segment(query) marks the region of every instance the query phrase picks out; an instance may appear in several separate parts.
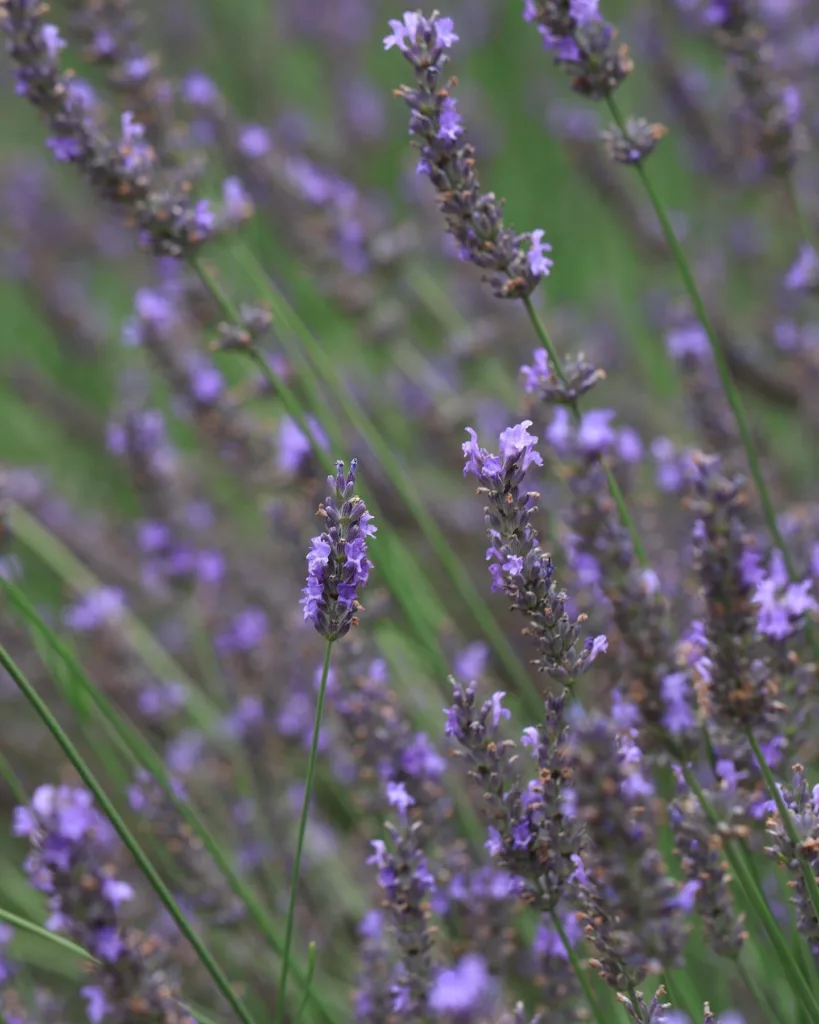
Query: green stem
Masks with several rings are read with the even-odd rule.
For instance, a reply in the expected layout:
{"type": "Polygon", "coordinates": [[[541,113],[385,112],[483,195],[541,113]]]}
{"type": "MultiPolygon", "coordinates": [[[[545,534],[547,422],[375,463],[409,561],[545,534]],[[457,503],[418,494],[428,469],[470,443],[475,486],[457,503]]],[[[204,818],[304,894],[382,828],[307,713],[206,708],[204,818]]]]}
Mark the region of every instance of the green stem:
{"type": "Polygon", "coordinates": [[[552,908],[550,915],[553,924],[560,938],[579,983],[597,1024],[606,1024],[606,1019],[596,1001],[587,976],[579,959],[576,951],[566,934],[556,910],[552,908]]]}
{"type": "Polygon", "coordinates": [[[291,882],[278,995],[276,1017],[277,1024],[282,1024],[284,1019],[286,986],[288,977],[290,953],[293,937],[295,913],[303,848],[310,808],[314,777],[318,751],[319,739],[331,657],[333,640],[327,640],[325,654],[316,708],[311,746],[308,763],[303,802],[299,824],[291,882]]]}
{"type": "Polygon", "coordinates": [[[746,731],[746,736],[756,759],[767,788],[776,803],[779,814],[788,837],[796,852],[805,883],[812,906],[815,918],[819,921],[819,885],[810,866],[799,853],[802,842],[794,824],[789,810],[783,798],[780,790],[755,736],[749,727],[746,731]]]}
{"type": "MultiPolygon", "coordinates": [[[[629,511],[626,501],[619,484],[611,468],[601,459],[601,464],[605,472],[610,493],[617,507],[619,515],[623,524],[629,532],[636,556],[643,568],[649,567],[650,563],[637,527],[629,511]]],[[[568,382],[556,349],[542,320],[533,306],[531,298],[527,296],[522,300],[536,334],[546,350],[557,375],[562,384],[568,388],[568,382]]],[[[576,423],[580,421],[581,414],[576,398],[568,404],[576,423]]]]}
{"type": "Polygon", "coordinates": [[[308,961],[307,974],[303,997],[298,1009],[295,1020],[295,1024],[300,1024],[304,1013],[309,1002],[316,963],[316,945],[315,941],[311,941],[308,946],[308,961]]]}
{"type": "MultiPolygon", "coordinates": [[[[686,256],[677,238],[664,207],[642,162],[635,164],[639,177],[658,219],[666,242],[676,264],[694,310],[708,338],[721,384],[737,425],[742,445],[745,450],[750,472],[759,497],[767,527],[774,542],[781,552],[790,578],[797,582],[797,576],[791,556],[779,527],[774,504],[761,470],[759,459],[738,389],[731,373],[723,347],[712,324],[686,256]]],[[[623,136],[628,137],[625,122],[613,96],[606,98],[609,109],[623,136]]],[[[809,622],[807,628],[815,656],[819,658],[819,642],[809,622]]]]}
{"type": "Polygon", "coordinates": [[[488,608],[467,571],[452,548],[451,543],[427,509],[426,504],[404,468],[397,461],[392,450],[354,396],[345,389],[331,360],[327,356],[250,251],[245,248],[235,248],[236,255],[256,286],[277,309],[282,330],[280,335],[284,344],[293,345],[287,336],[289,330],[303,346],[313,370],[332,392],[351,424],[364,440],[378,460],[396,491],[420,528],[430,547],[511,679],[515,681],[521,699],[526,702],[529,713],[539,713],[541,709],[539,696],[532,692],[532,680],[500,625],[488,608]]]}
{"type": "Polygon", "coordinates": [[[0,662],[59,746],[95,799],[184,937],[187,939],[217,987],[243,1024],[254,1024],[253,1018],[232,988],[227,978],[202,941],[190,925],[165,884],[73,743],[43,700],[18,667],[4,647],[0,644],[0,662]]]}
{"type": "MultiPolygon", "coordinates": [[[[795,961],[764,896],[755,881],[746,863],[748,852],[738,840],[727,838],[724,844],[725,852],[733,874],[774,948],[796,996],[809,1013],[810,1019],[819,1021],[819,1002],[804,975],[795,961]]],[[[680,763],[685,779],[698,801],[710,824],[715,828],[719,828],[719,819],[691,768],[681,758],[680,763]]]]}
{"type": "MultiPolygon", "coordinates": [[[[234,867],[228,855],[216,840],[189,800],[178,800],[167,773],[163,759],[156,753],[140,732],[87,677],[74,653],[41,619],[21,591],[9,581],[0,580],[0,587],[17,611],[32,627],[40,632],[48,644],[71,671],[86,696],[123,746],[129,752],[134,764],[148,769],[187,824],[200,840],[232,891],[242,902],[253,920],[278,956],[282,956],[283,942],[276,924],[253,889],[234,867]]],[[[332,1008],[320,993],[315,993],[313,999],[327,1022],[332,1020],[340,1005],[336,998],[332,1008]]],[[[306,983],[302,965],[294,965],[292,971],[302,989],[306,983]]]]}
{"type": "Polygon", "coordinates": [[[39,925],[10,911],[0,908],[0,921],[3,921],[17,929],[30,933],[79,957],[92,961],[96,959],[92,954],[63,936],[50,931],[39,925]]]}
{"type": "Polygon", "coordinates": [[[782,1017],[776,1008],[772,1005],[764,991],[759,984],[754,972],[747,969],[740,955],[735,961],[738,972],[746,986],[765,1013],[765,1020],[773,1024],[783,1024],[782,1017]]]}

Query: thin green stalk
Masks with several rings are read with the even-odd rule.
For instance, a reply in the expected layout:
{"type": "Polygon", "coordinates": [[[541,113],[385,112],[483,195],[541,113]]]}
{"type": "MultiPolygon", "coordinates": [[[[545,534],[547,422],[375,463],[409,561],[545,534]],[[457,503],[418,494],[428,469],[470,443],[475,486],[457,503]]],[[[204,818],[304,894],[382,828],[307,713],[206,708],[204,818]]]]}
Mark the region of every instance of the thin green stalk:
{"type": "Polygon", "coordinates": [[[579,983],[597,1024],[606,1024],[606,1019],[599,1006],[593,993],[587,976],[572,944],[568,939],[557,912],[554,907],[550,912],[552,922],[560,938],[579,983]]]}
{"type": "Polygon", "coordinates": [[[184,937],[188,941],[219,990],[243,1024],[254,1024],[253,1018],[231,986],[229,981],[200,938],[190,925],[165,884],[77,749],[46,704],[18,667],[4,647],[0,644],[0,662],[59,746],[95,799],[184,937]]]}
{"type": "MultiPolygon", "coordinates": [[[[629,532],[635,553],[642,567],[647,568],[650,563],[637,527],[629,511],[626,501],[619,484],[611,468],[602,461],[610,493],[616,505],[622,522],[629,532]]],[[[531,298],[527,296],[522,301],[536,334],[546,350],[557,375],[563,386],[569,386],[559,357],[546,327],[534,307],[531,298]]],[[[581,415],[577,399],[568,404],[576,423],[580,421],[581,415]]]]}
{"type": "Polygon", "coordinates": [[[297,897],[303,848],[310,808],[323,711],[333,644],[334,640],[327,640],[316,708],[312,740],[307,769],[303,802],[298,831],[295,855],[292,873],[281,969],[277,1002],[276,1019],[277,1024],[282,1024],[284,1019],[286,986],[288,977],[290,953],[292,945],[297,897]]]}
{"type": "MultiPolygon", "coordinates": [[[[756,759],[767,788],[776,803],[782,823],[790,841],[796,850],[800,848],[801,840],[794,824],[789,810],[784,800],[771,770],[752,730],[749,727],[746,731],[746,736],[756,759]]],[[[819,886],[810,865],[801,857],[799,857],[800,868],[802,872],[815,917],[819,920],[819,886]]]]}
{"type": "Polygon", "coordinates": [[[23,785],[10,763],[1,750],[0,753],[0,775],[5,781],[13,795],[20,805],[24,805],[28,804],[29,800],[23,785]]]}
{"type": "MultiPolygon", "coordinates": [[[[151,772],[188,825],[200,840],[234,893],[244,904],[250,915],[277,955],[282,956],[283,943],[276,926],[254,891],[235,869],[189,801],[179,801],[174,792],[162,759],[145,740],[136,726],[117,710],[106,696],[88,680],[76,656],[42,620],[19,589],[8,581],[0,580],[0,585],[19,614],[42,633],[47,642],[73,673],[95,708],[130,752],[135,764],[140,764],[151,772]]],[[[306,984],[305,973],[300,966],[294,965],[292,971],[301,988],[306,984]]],[[[328,1022],[334,1017],[331,1011],[316,995],[314,999],[328,1022]]]]}
{"type": "MultiPolygon", "coordinates": [[[[796,963],[765,898],[756,884],[746,864],[747,850],[741,843],[736,847],[738,840],[729,839],[725,840],[724,849],[733,874],[774,948],[796,996],[809,1013],[810,1019],[819,1021],[819,1003],[809,983],[796,963]]],[[[685,779],[698,801],[711,825],[719,827],[719,819],[695,775],[683,759],[680,763],[685,779]]]]}
{"type": "Polygon", "coordinates": [[[316,963],[316,945],[315,941],[311,941],[308,946],[308,963],[304,994],[296,1015],[294,1024],[300,1024],[310,998],[316,963]]]}
{"type": "Polygon", "coordinates": [[[793,172],[791,171],[784,177],[784,185],[787,199],[797,224],[803,243],[813,245],[813,231],[809,219],[805,213],[796,188],[793,172]]]}
{"type": "MultiPolygon", "coordinates": [[[[739,391],[731,373],[723,347],[711,322],[686,256],[679,242],[662,203],[642,162],[635,164],[639,177],[658,219],[666,242],[673,257],[695,312],[708,338],[721,384],[737,425],[742,445],[745,450],[751,476],[757,491],[767,527],[774,542],[781,552],[791,581],[798,581],[792,558],[779,527],[772,497],[763,476],[758,456],[739,391]]],[[[607,101],[611,113],[621,132],[628,138],[625,122],[613,96],[609,95],[607,101]]],[[[819,659],[819,640],[809,621],[806,628],[815,656],[819,659]]]]}
{"type": "Polygon", "coordinates": [[[784,1024],[783,1019],[777,1008],[773,1006],[763,989],[759,984],[755,974],[746,967],[740,955],[735,961],[738,972],[744,983],[764,1012],[766,1021],[772,1024],[784,1024]]]}
{"type": "Polygon", "coordinates": [[[51,943],[77,956],[92,961],[96,959],[92,954],[63,936],[48,930],[42,926],[0,907],[0,921],[3,921],[17,929],[27,932],[51,943]]]}
{"type": "MultiPolygon", "coordinates": [[[[244,247],[233,248],[254,283],[277,309],[279,317],[303,345],[314,370],[331,390],[350,422],[371,449],[422,532],[431,549],[458,591],[484,636],[491,645],[531,712],[539,713],[541,702],[531,700],[532,682],[529,674],[447,539],[388,445],[353,395],[342,386],[332,361],[321,349],[307,327],[289,305],[251,252],[244,247]]],[[[286,329],[280,335],[284,344],[289,345],[286,329]]]]}

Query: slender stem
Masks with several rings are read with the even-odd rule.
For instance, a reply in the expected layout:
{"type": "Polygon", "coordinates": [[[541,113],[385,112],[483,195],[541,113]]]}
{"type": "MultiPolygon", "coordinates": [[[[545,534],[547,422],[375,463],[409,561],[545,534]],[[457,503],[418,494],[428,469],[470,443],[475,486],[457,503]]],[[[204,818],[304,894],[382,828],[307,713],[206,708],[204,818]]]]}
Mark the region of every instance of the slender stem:
{"type": "Polygon", "coordinates": [[[81,958],[91,961],[97,960],[90,952],[68,939],[10,911],[0,907],[0,920],[22,931],[28,932],[81,958]]]}
{"type": "Polygon", "coordinates": [[[133,857],[138,866],[183,935],[187,939],[219,990],[243,1024],[254,1024],[253,1018],[233,989],[229,981],[203,942],[190,925],[162,879],[73,743],[46,704],[23,674],[4,647],[0,644],[0,663],[18,687],[25,698],[61,748],[133,857]]]}
{"type": "MultiPolygon", "coordinates": [[[[759,459],[738,388],[734,380],[721,342],[712,324],[686,256],[677,238],[664,207],[642,162],[638,162],[635,167],[660,224],[665,240],[673,257],[695,312],[708,338],[721,384],[737,425],[741,442],[745,450],[752,479],[757,490],[768,530],[781,553],[791,580],[797,580],[794,564],[778,524],[774,503],[762,473],[759,459]]],[[[628,137],[625,122],[613,96],[609,95],[606,103],[623,136],[628,137]]],[[[819,657],[819,642],[808,622],[809,635],[815,656],[819,657]]]]}
{"type": "Polygon", "coordinates": [[[787,198],[797,224],[799,232],[805,244],[813,244],[813,233],[811,223],[802,206],[794,179],[793,170],[784,177],[784,185],[787,198]]]}
{"type": "MultiPolygon", "coordinates": [[[[610,493],[616,505],[622,522],[630,534],[635,553],[642,567],[647,568],[650,563],[637,527],[630,513],[621,488],[611,468],[601,459],[601,464],[605,472],[610,493]]],[[[531,302],[531,298],[527,296],[522,301],[536,334],[546,350],[557,375],[562,384],[568,388],[568,381],[555,347],[545,326],[531,302]]],[[[568,404],[576,422],[580,422],[581,414],[576,398],[568,404]]]]}
{"type": "Polygon", "coordinates": [[[540,711],[540,697],[533,688],[529,672],[521,662],[514,648],[452,547],[451,543],[430,512],[412,480],[359,402],[342,384],[336,370],[311,333],[249,250],[236,248],[236,253],[256,285],[278,309],[280,318],[288,322],[281,334],[283,343],[288,343],[288,328],[302,345],[315,372],[331,390],[349,421],[365,441],[380,463],[386,475],[420,528],[433,552],[510,677],[517,685],[521,699],[527,702],[527,710],[531,713],[540,711]]]}
{"type": "Polygon", "coordinates": [[[764,1012],[766,1021],[776,1024],[783,1024],[782,1018],[778,1010],[771,1003],[763,989],[759,984],[755,974],[747,968],[740,955],[735,961],[738,972],[744,983],[764,1012]]]}
{"type": "MultiPolygon", "coordinates": [[[[335,368],[313,337],[307,325],[302,322],[252,253],[244,247],[234,246],[234,252],[254,284],[277,310],[282,341],[291,353],[303,362],[307,359],[318,377],[322,378],[337,399],[348,420],[370,448],[406,507],[420,528],[433,552],[508,674],[515,682],[519,697],[524,702],[529,713],[540,713],[540,697],[533,687],[530,675],[495,617],[490,611],[468,572],[465,568],[403,467],[398,463],[392,450],[354,396],[342,386],[335,368]],[[294,342],[302,344],[304,352],[299,353],[294,342]]],[[[211,276],[197,260],[192,264],[206,287],[211,288],[211,276]]],[[[246,352],[260,368],[270,372],[263,359],[250,346],[246,352]]],[[[221,292],[215,296],[229,315],[233,305],[221,292]]],[[[320,458],[326,454],[317,446],[320,458]]],[[[277,382],[279,394],[283,391],[277,382]]]]}
{"type": "MultiPolygon", "coordinates": [[[[811,1020],[819,1020],[819,1002],[798,965],[794,962],[791,952],[767,903],[746,864],[747,851],[739,841],[728,838],[723,846],[735,879],[739,884],[765,931],[799,1000],[808,1009],[811,1020]]],[[[697,799],[711,825],[719,828],[719,819],[695,775],[683,759],[679,761],[686,781],[697,799]]]]}
{"type": "MultiPolygon", "coordinates": [[[[756,759],[767,788],[776,803],[781,820],[789,839],[797,852],[800,848],[801,840],[792,819],[791,814],[783,798],[780,790],[755,736],[750,728],[746,730],[746,736],[756,759]]],[[[819,886],[810,865],[796,852],[816,919],[819,920],[819,886]]]]}
{"type": "Polygon", "coordinates": [[[311,989],[316,965],[316,945],[315,941],[311,941],[308,946],[308,965],[303,997],[297,1012],[294,1024],[300,1024],[312,993],[311,989]]]}
{"type": "Polygon", "coordinates": [[[298,831],[295,855],[292,873],[281,970],[277,1003],[276,1022],[282,1024],[284,1019],[286,986],[289,972],[289,962],[293,936],[295,912],[303,848],[310,808],[323,710],[329,672],[333,641],[328,639],[325,654],[316,708],[311,746],[308,763],[304,795],[298,831]]]}
{"type": "Polygon", "coordinates": [[[606,1020],[594,996],[586,974],[574,948],[565,932],[556,909],[552,907],[550,914],[552,922],[560,938],[579,983],[597,1024],[606,1024],[606,1020]]]}

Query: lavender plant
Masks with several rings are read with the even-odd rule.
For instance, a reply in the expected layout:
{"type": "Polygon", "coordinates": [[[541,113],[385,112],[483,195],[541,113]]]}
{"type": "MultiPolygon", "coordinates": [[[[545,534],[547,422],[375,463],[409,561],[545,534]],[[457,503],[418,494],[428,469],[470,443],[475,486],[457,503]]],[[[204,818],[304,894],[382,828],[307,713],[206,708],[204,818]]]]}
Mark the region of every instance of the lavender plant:
{"type": "Polygon", "coordinates": [[[0,812],[12,836],[0,848],[0,948],[0,1017],[9,1021],[260,1021],[464,1024],[758,1022],[819,1020],[815,856],[815,584],[819,563],[809,431],[815,363],[815,208],[809,187],[816,130],[816,16],[807,4],[681,3],[626,12],[638,65],[595,0],[526,0],[521,13],[486,4],[392,18],[381,48],[375,14],[358,0],[277,6],[170,3],[143,10],[128,0],[74,0],[48,8],[31,0],[0,0],[0,17],[12,80],[0,152],[0,306],[9,339],[0,356],[4,428],[0,454],[0,812]],[[379,56],[405,58],[412,77],[396,91],[407,107],[416,174],[395,182],[379,56]],[[545,62],[530,65],[525,34],[541,42],[576,97],[608,110],[614,123],[600,133],[592,109],[556,108],[545,62]],[[52,165],[6,158],[26,106],[38,108],[52,165]],[[456,432],[467,425],[463,474],[476,478],[479,505],[457,486],[456,432]],[[367,451],[366,494],[356,475],[330,452],[367,451]],[[621,84],[631,97],[670,123],[620,114],[621,84]],[[662,195],[683,206],[692,161],[698,200],[684,212],[665,208],[662,195]],[[663,276],[674,263],[683,276],[684,303],[663,276]],[[454,46],[465,56],[460,84],[449,76],[454,46]],[[480,184],[491,176],[509,191],[509,205],[480,184]],[[368,549],[378,523],[377,575],[368,549]],[[582,175],[565,174],[561,147],[582,175]]]}

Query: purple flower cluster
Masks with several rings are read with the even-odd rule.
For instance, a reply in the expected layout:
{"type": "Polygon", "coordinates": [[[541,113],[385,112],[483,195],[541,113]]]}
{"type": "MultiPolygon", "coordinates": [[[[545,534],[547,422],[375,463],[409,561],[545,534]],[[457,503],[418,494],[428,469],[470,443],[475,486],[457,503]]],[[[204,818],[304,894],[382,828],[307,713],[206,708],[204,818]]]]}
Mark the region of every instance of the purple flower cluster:
{"type": "Polygon", "coordinates": [[[560,681],[574,681],[587,670],[599,654],[608,648],[605,636],[588,638],[579,652],[577,646],[583,616],[573,622],[564,607],[568,596],[555,585],[552,558],[540,549],[537,532],[531,522],[539,495],[535,492],[521,490],[528,468],[542,465],[542,458],[535,448],[537,438],[527,432],[532,421],[526,420],[500,433],[498,455],[491,454],[478,445],[475,431],[467,427],[471,439],[462,446],[466,461],[464,474],[471,473],[481,482],[477,492],[486,497],[488,504],[485,509],[487,530],[490,541],[487,557],[491,562],[492,589],[503,591],[511,600],[513,609],[520,611],[528,621],[527,632],[539,646],[538,667],[560,681]]]}
{"type": "Polygon", "coordinates": [[[390,21],[392,32],[384,40],[385,48],[398,47],[415,71],[416,87],[401,86],[397,93],[411,109],[410,134],[417,140],[421,156],[417,170],[428,177],[436,189],[439,205],[462,258],[473,262],[484,270],[495,295],[502,298],[521,298],[529,296],[543,276],[548,276],[553,262],[548,254],[552,250],[540,229],[520,235],[503,223],[502,206],[493,193],[480,193],[474,147],[461,141],[464,128],[455,100],[440,79],[448,60],[447,52],[458,39],[451,19],[433,14],[429,19],[418,13],[406,12],[402,21],[390,21]]]}
{"type": "Polygon", "coordinates": [[[220,227],[220,218],[207,201],[191,199],[186,183],[161,173],[157,156],[146,136],[145,128],[129,110],[121,115],[119,137],[111,139],[103,129],[99,106],[91,86],[59,70],[59,55],[65,44],[56,26],[43,20],[47,9],[31,0],[3,0],[0,10],[0,26],[7,36],[7,50],[15,66],[16,91],[42,111],[52,133],[47,143],[57,161],[78,164],[100,195],[128,211],[140,228],[142,241],[157,253],[180,257],[204,242],[220,227]]]}
{"type": "Polygon", "coordinates": [[[372,840],[373,853],[367,861],[378,869],[378,882],[385,894],[385,904],[400,954],[391,982],[391,1008],[398,1018],[414,1024],[422,1024],[427,1018],[432,980],[432,934],[429,923],[429,900],[436,888],[435,880],[429,869],[426,857],[419,843],[420,822],[409,824],[406,811],[413,801],[401,784],[394,784],[388,798],[399,813],[399,826],[387,824],[388,841],[372,840]]]}
{"type": "Polygon", "coordinates": [[[698,518],[694,533],[694,563],[699,575],[707,611],[705,624],[708,641],[708,702],[719,724],[730,728],[769,725],[783,708],[776,698],[776,682],[769,661],[758,648],[757,637],[758,616],[753,605],[758,581],[757,565],[745,519],[747,503],[742,479],[723,475],[718,457],[699,456],[695,461],[696,470],[690,506],[698,518]]]}
{"type": "Polygon", "coordinates": [[[446,711],[446,734],[457,741],[470,773],[483,792],[489,820],[487,850],[517,880],[516,887],[526,901],[545,911],[553,909],[564,893],[567,881],[574,869],[573,860],[580,848],[580,832],[577,821],[564,813],[563,794],[571,768],[566,744],[567,734],[563,719],[566,695],[547,697],[543,725],[525,730],[521,743],[530,748],[539,769],[538,777],[525,782],[520,767],[516,744],[501,737],[499,724],[511,714],[501,703],[505,693],[499,692],[477,707],[475,686],[463,687],[456,683],[453,694],[453,703],[446,711]]]}
{"type": "Polygon", "coordinates": [[[302,602],[305,620],[312,621],[317,631],[329,641],[334,641],[345,635],[357,621],[356,612],[360,606],[357,599],[359,589],[366,585],[372,565],[367,556],[367,538],[374,535],[377,528],[370,523],[372,518],[361,498],[355,495],[357,460],[353,460],[345,476],[343,462],[337,462],[337,474],[327,478],[331,493],[319,507],[318,514],[325,519],[326,529],[312,540],[311,549],[307,557],[309,572],[302,602]]]}
{"type": "Polygon", "coordinates": [[[593,99],[601,99],[610,95],[632,71],[633,65],[626,47],[616,43],[617,31],[601,17],[599,10],[599,0],[524,0],[523,19],[536,25],[547,50],[553,54],[556,63],[562,66],[572,77],[572,89],[593,99]]]}
{"type": "Polygon", "coordinates": [[[576,722],[570,740],[574,769],[570,791],[564,795],[565,814],[578,817],[585,827],[588,843],[582,855],[583,865],[574,878],[579,900],[584,909],[586,938],[595,950],[594,964],[606,982],[620,992],[629,991],[648,974],[680,963],[688,932],[687,916],[692,910],[698,885],[695,881],[681,886],[670,876],[657,847],[656,825],[652,808],[654,788],[646,773],[641,753],[628,735],[618,735],[613,724],[601,716],[590,716],[576,722]]]}
{"type": "Polygon", "coordinates": [[[98,958],[88,982],[82,989],[89,1021],[98,1024],[108,1020],[125,1021],[134,1019],[140,1013],[160,1024],[196,1024],[179,1006],[173,985],[156,962],[160,948],[156,940],[125,928],[119,921],[120,906],[134,897],[132,886],[117,877],[114,860],[117,850],[113,828],[94,806],[91,794],[82,788],[42,786],[35,791],[30,806],[17,807],[14,814],[13,834],[29,839],[32,848],[25,867],[31,884],[47,897],[50,915],[46,926],[65,935],[98,958]]]}

